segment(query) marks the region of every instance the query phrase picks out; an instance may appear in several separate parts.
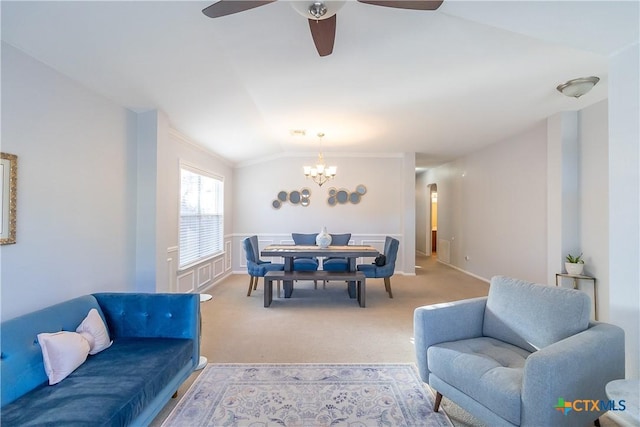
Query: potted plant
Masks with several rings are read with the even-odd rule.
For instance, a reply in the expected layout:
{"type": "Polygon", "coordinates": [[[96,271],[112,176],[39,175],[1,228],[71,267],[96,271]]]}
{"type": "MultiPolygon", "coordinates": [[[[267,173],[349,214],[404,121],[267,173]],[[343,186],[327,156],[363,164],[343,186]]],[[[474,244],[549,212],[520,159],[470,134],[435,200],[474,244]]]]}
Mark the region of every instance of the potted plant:
{"type": "Polygon", "coordinates": [[[583,271],[584,265],[584,261],[582,258],[583,254],[581,253],[580,255],[576,256],[569,254],[566,257],[565,267],[568,274],[573,275],[581,275],[583,271]]]}

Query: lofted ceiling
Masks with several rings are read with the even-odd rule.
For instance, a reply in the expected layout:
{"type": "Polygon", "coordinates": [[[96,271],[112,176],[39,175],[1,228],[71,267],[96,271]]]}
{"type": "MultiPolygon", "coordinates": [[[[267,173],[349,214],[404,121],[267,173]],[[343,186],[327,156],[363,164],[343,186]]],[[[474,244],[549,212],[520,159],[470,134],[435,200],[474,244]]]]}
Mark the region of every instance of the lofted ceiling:
{"type": "Polygon", "coordinates": [[[273,157],[311,153],[318,149],[317,131],[327,134],[322,143],[328,158],[333,154],[417,152],[417,166],[429,167],[447,161],[528,129],[545,118],[560,111],[580,109],[607,98],[607,58],[616,51],[639,41],[639,1],[445,1],[437,11],[413,11],[374,6],[348,0],[338,13],[334,53],[321,58],[315,50],[306,19],[299,15],[288,1],[282,0],[244,12],[211,20],[200,11],[215,1],[121,1],[1,2],[2,40],[115,102],[136,112],[159,108],[167,114],[173,128],[237,166],[273,157]],[[602,79],[591,92],[579,99],[567,98],[554,89],[567,80],[594,74],[602,79]],[[292,129],[306,129],[305,137],[291,135],[292,129]]]}

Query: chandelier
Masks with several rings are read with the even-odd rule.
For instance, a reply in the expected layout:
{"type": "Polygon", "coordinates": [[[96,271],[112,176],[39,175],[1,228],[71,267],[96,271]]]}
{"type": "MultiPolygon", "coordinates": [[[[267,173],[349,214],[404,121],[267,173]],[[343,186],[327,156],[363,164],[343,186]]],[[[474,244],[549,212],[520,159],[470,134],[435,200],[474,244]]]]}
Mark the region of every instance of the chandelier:
{"type": "Polygon", "coordinates": [[[310,178],[321,187],[325,182],[335,177],[337,170],[336,166],[326,166],[323,156],[322,149],[322,138],[324,137],[324,133],[318,133],[317,135],[320,141],[320,151],[318,155],[318,160],[315,166],[304,166],[303,168],[305,177],[310,178]]]}

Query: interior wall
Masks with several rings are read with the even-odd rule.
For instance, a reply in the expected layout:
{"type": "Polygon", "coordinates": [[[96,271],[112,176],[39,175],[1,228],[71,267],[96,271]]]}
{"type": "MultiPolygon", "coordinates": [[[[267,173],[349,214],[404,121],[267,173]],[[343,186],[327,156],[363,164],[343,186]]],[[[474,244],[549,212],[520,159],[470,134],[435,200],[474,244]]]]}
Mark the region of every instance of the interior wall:
{"type": "Polygon", "coordinates": [[[2,151],[18,155],[17,222],[17,244],[0,246],[2,310],[1,319],[5,320],[76,296],[99,291],[130,291],[133,287],[135,252],[135,214],[131,202],[135,197],[134,179],[135,114],[87,90],[71,80],[9,45],[2,43],[2,151]]]}
{"type": "MultiPolygon", "coordinates": [[[[583,273],[597,278],[598,319],[602,321],[609,321],[610,317],[609,302],[609,244],[608,240],[609,232],[608,191],[609,177],[608,152],[608,104],[606,100],[580,111],[579,122],[580,151],[579,158],[579,228],[580,242],[579,249],[584,255],[585,265],[583,273]]],[[[582,288],[593,299],[593,290],[590,282],[584,282],[582,288]]]]}
{"type": "Polygon", "coordinates": [[[427,180],[438,185],[438,238],[449,242],[451,264],[476,276],[487,279],[495,275],[502,274],[536,282],[544,283],[546,278],[546,128],[542,123],[529,131],[505,141],[494,144],[475,153],[429,171],[427,180]]]}
{"type": "MultiPolygon", "coordinates": [[[[234,168],[234,188],[244,190],[234,192],[234,247],[238,248],[233,265],[234,272],[245,270],[240,242],[245,237],[255,234],[264,239],[274,240],[278,242],[290,240],[291,232],[318,233],[325,225],[330,233],[351,232],[355,243],[366,241],[376,244],[387,235],[397,238],[402,242],[396,271],[404,271],[403,262],[404,256],[403,249],[406,194],[404,189],[405,163],[402,155],[390,155],[382,157],[358,157],[329,155],[325,153],[326,164],[337,165],[337,177],[320,187],[302,174],[302,166],[313,161],[313,157],[283,157],[234,168]],[[343,189],[350,193],[360,184],[367,187],[366,193],[357,204],[348,203],[332,206],[328,204],[330,188],[343,189]],[[306,207],[286,202],[278,209],[273,208],[272,203],[281,191],[289,192],[306,188],[311,190],[310,204],[306,207]]],[[[409,197],[413,212],[414,194],[413,190],[409,197]]],[[[413,182],[415,172],[411,169],[413,182]]],[[[407,237],[414,240],[413,233],[407,237]]],[[[412,267],[414,262],[412,252],[411,259],[412,267]]],[[[411,221],[415,221],[412,212],[411,221]]]]}

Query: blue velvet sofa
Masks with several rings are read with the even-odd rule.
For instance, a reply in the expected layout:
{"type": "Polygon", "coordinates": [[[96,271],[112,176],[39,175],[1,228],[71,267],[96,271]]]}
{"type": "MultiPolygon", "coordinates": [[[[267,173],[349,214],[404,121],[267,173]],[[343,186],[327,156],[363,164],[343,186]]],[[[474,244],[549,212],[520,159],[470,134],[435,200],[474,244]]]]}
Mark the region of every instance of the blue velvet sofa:
{"type": "Polygon", "coordinates": [[[581,291],[537,284],[502,276],[492,278],[488,296],[416,308],[414,315],[414,335],[418,366],[421,378],[437,391],[435,411],[444,395],[490,426],[555,426],[590,426],[608,409],[602,405],[572,408],[564,405],[568,402],[608,402],[604,387],[608,382],[625,377],[624,331],[615,325],[590,321],[591,303],[589,297],[581,291]]]}
{"type": "Polygon", "coordinates": [[[199,360],[199,295],[192,294],[97,293],[76,298],[6,321],[2,323],[0,368],[1,378],[1,423],[2,427],[43,425],[86,426],[145,426],[149,424],[194,370],[199,360]],[[44,332],[75,331],[92,307],[96,309],[105,322],[113,344],[97,354],[88,356],[85,362],[58,384],[49,385],[43,362],[43,358],[37,335],[44,332]]]}

